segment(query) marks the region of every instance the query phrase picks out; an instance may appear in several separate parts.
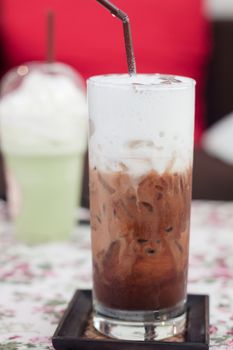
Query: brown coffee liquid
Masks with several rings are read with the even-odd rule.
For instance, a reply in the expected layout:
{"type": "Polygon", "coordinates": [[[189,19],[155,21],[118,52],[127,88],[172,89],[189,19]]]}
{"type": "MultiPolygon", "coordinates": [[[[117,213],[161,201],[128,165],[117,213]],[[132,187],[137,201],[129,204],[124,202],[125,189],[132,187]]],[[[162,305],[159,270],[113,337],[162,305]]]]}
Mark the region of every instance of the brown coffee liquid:
{"type": "Polygon", "coordinates": [[[185,299],[186,293],[188,258],[189,226],[191,191],[191,168],[181,173],[173,173],[165,172],[162,176],[153,170],[136,180],[125,171],[109,173],[104,173],[95,168],[90,170],[91,216],[93,263],[94,289],[97,301],[106,307],[124,310],[157,310],[172,307],[185,299]]]}

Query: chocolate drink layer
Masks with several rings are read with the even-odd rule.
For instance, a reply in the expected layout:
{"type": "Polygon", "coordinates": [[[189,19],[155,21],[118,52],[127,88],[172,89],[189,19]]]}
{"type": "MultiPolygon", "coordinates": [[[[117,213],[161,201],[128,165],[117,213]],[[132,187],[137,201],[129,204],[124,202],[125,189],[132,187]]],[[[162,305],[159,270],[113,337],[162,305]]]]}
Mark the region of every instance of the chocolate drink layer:
{"type": "Polygon", "coordinates": [[[107,172],[99,171],[96,167],[90,170],[91,214],[94,288],[96,299],[103,305],[107,307],[125,310],[155,310],[173,307],[186,298],[186,291],[188,260],[189,225],[191,191],[191,168],[181,172],[166,172],[161,175],[153,170],[137,179],[137,184],[133,177],[124,170],[117,172],[107,172]]]}

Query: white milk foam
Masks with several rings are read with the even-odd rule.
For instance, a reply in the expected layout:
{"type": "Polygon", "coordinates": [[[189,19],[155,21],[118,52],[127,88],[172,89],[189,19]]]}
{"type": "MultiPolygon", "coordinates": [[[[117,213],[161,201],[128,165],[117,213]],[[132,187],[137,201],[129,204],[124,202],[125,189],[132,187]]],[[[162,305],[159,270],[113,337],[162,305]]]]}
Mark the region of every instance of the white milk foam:
{"type": "Polygon", "coordinates": [[[132,78],[127,75],[110,75],[93,77],[88,82],[88,94],[90,125],[90,163],[103,171],[115,171],[126,170],[135,176],[139,176],[153,169],[160,173],[166,171],[175,172],[184,170],[191,166],[193,153],[194,106],[195,82],[189,78],[159,75],[139,75],[132,78]]]}
{"type": "Polygon", "coordinates": [[[0,102],[0,115],[1,137],[2,148],[5,152],[17,154],[59,154],[69,152],[84,152],[86,148],[87,118],[87,106],[84,92],[68,77],[61,75],[50,75],[37,71],[33,71],[26,76],[18,89],[4,96],[0,102]]]}

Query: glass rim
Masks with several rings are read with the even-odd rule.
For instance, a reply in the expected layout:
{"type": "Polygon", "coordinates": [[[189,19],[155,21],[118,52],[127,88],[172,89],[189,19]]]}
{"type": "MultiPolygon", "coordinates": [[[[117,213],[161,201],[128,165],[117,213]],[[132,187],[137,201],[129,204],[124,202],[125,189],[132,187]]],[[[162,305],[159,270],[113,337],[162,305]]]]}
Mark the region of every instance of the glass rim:
{"type": "Polygon", "coordinates": [[[96,75],[92,76],[87,80],[87,84],[102,87],[122,88],[126,88],[132,86],[144,90],[175,90],[186,89],[190,88],[195,87],[196,83],[194,79],[189,77],[171,74],[151,73],[140,73],[134,76],[130,77],[129,74],[123,73],[117,74],[110,74],[96,75]],[[154,78],[161,79],[161,82],[154,83],[150,80],[147,82],[138,81],[140,82],[134,81],[136,76],[140,79],[144,77],[149,78],[154,78]],[[132,81],[129,79],[132,78],[132,81]]]}

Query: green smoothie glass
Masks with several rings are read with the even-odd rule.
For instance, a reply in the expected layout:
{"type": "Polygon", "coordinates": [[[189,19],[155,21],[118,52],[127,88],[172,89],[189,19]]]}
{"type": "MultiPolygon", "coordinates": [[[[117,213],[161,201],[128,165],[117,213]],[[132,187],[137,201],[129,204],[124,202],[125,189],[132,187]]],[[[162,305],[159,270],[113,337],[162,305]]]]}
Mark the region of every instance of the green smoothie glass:
{"type": "Polygon", "coordinates": [[[2,82],[2,93],[0,107],[1,146],[4,157],[6,173],[8,202],[10,214],[15,225],[16,237],[30,244],[66,239],[72,231],[75,221],[75,212],[80,200],[81,184],[83,169],[84,156],[86,148],[87,111],[84,85],[79,75],[69,66],[59,63],[29,63],[11,70],[4,78],[2,82]]]}

